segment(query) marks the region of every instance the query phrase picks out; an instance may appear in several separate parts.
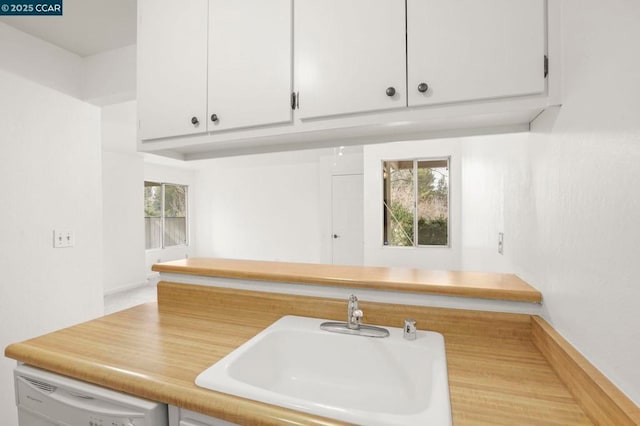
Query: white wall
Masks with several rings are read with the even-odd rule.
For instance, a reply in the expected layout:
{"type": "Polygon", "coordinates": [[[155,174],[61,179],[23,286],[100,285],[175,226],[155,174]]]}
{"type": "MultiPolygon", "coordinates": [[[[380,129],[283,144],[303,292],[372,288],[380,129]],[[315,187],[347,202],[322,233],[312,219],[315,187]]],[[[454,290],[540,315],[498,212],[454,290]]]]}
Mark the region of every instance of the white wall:
{"type": "Polygon", "coordinates": [[[102,159],[103,167],[104,215],[104,283],[106,292],[144,283],[146,279],[144,248],[144,231],[141,212],[136,206],[142,206],[143,157],[136,153],[136,102],[116,103],[135,98],[136,72],[136,49],[134,45],[90,56],[84,58],[0,22],[0,68],[79,99],[105,106],[102,115],[102,141],[105,154],[102,159]]]}
{"type": "Polygon", "coordinates": [[[232,157],[196,162],[197,196],[195,207],[198,213],[195,255],[263,260],[293,261],[316,263],[331,263],[331,207],[331,187],[333,175],[362,174],[362,146],[348,147],[232,157]]]}
{"type": "MultiPolygon", "coordinates": [[[[505,205],[513,195],[528,191],[517,184],[519,175],[527,168],[522,164],[527,162],[527,155],[522,143],[526,139],[526,134],[506,134],[474,137],[460,139],[461,175],[461,187],[456,188],[461,192],[461,211],[460,233],[462,238],[460,263],[457,269],[473,271],[513,272],[514,268],[509,249],[512,241],[517,238],[515,234],[517,227],[505,230],[505,205]],[[504,233],[504,255],[498,254],[498,233],[504,233]]],[[[516,222],[518,217],[509,219],[516,222]]]]}
{"type": "Polygon", "coordinates": [[[140,285],[146,282],[143,204],[144,161],[142,154],[136,153],[136,102],[132,101],[103,107],[101,116],[102,124],[102,177],[103,199],[103,251],[104,273],[104,292],[108,293],[140,285]]]}
{"type": "Polygon", "coordinates": [[[520,189],[505,215],[508,227],[514,230],[517,237],[513,243],[513,260],[520,274],[543,292],[547,320],[638,404],[640,404],[640,315],[638,310],[640,265],[638,261],[640,234],[640,75],[640,56],[635,54],[640,36],[640,3],[633,0],[602,2],[595,0],[565,0],[563,14],[565,89],[563,108],[537,120],[523,147],[524,169],[514,176],[513,185],[520,189]]]}
{"type": "Polygon", "coordinates": [[[96,105],[102,106],[102,143],[103,231],[104,290],[106,294],[138,286],[146,283],[147,275],[145,264],[143,202],[144,158],[142,154],[137,153],[137,108],[135,100],[136,88],[136,46],[132,45],[82,58],[82,98],[96,105]]]}
{"type": "MultiPolygon", "coordinates": [[[[521,165],[514,161],[522,151],[522,145],[514,144],[514,140],[522,141],[526,134],[503,134],[497,135],[401,142],[364,146],[364,196],[365,204],[364,213],[365,235],[364,253],[366,266],[392,266],[417,268],[498,272],[511,272],[515,269],[511,259],[507,254],[501,255],[497,251],[498,233],[505,233],[504,203],[510,174],[519,172],[521,165]],[[383,245],[383,210],[382,162],[386,160],[406,159],[437,158],[450,157],[450,247],[392,247],[383,245]]],[[[505,234],[506,244],[509,244],[509,235],[505,234]]],[[[526,161],[526,155],[520,159],[526,161]]],[[[519,188],[512,188],[517,192],[519,188]]]]}
{"type": "Polygon", "coordinates": [[[103,166],[102,181],[103,191],[104,289],[106,294],[145,284],[151,272],[150,268],[153,263],[178,259],[192,256],[196,235],[194,226],[190,226],[190,246],[145,251],[144,204],[144,188],[143,184],[145,180],[190,185],[189,197],[190,221],[196,216],[193,207],[195,196],[195,175],[190,164],[147,154],[141,154],[136,151],[137,111],[136,101],[131,101],[107,105],[102,108],[102,132],[103,166]]]}
{"type": "MultiPolygon", "coordinates": [[[[150,181],[162,183],[170,183],[184,185],[188,186],[188,244],[187,246],[178,246],[161,249],[154,249],[145,251],[145,270],[147,275],[152,274],[151,267],[154,263],[182,259],[188,257],[193,257],[195,250],[195,246],[200,237],[200,233],[196,231],[197,227],[197,218],[201,213],[196,214],[197,207],[195,203],[198,197],[198,193],[196,185],[196,174],[191,165],[175,160],[168,159],[146,154],[144,166],[144,181],[150,181]]],[[[143,215],[143,204],[141,204],[140,211],[141,218],[143,215]]]]}
{"type": "Polygon", "coordinates": [[[320,212],[323,208],[320,198],[320,160],[322,156],[331,155],[332,150],[310,150],[208,160],[198,163],[197,191],[199,195],[196,201],[198,238],[196,244],[197,256],[208,256],[281,261],[320,262],[322,257],[322,218],[320,212]]]}
{"type": "Polygon", "coordinates": [[[23,77],[77,98],[82,98],[82,81],[83,59],[79,56],[47,42],[20,31],[0,21],[0,68],[12,73],[23,77]]]}
{"type": "Polygon", "coordinates": [[[136,45],[134,44],[83,58],[82,69],[82,98],[96,105],[108,105],[135,100],[136,96],[136,45]]]}
{"type": "Polygon", "coordinates": [[[458,139],[433,140],[400,142],[364,146],[364,264],[371,266],[391,266],[457,270],[461,268],[462,236],[460,232],[461,210],[461,168],[460,143],[458,139]],[[383,208],[382,161],[389,160],[431,158],[441,158],[450,156],[450,200],[449,217],[451,222],[450,229],[450,247],[392,247],[383,245],[383,208]]]}
{"type": "MultiPolygon", "coordinates": [[[[0,347],[99,316],[103,313],[102,265],[101,248],[102,235],[100,135],[100,109],[0,69],[0,180],[3,184],[2,207],[0,211],[0,266],[2,273],[0,284],[0,347]],[[53,249],[53,228],[72,229],[75,233],[75,248],[53,249]]],[[[17,425],[12,372],[15,362],[3,357],[0,361],[0,409],[3,424],[17,425]]]]}
{"type": "Polygon", "coordinates": [[[195,190],[195,173],[190,164],[173,160],[136,152],[137,108],[135,100],[102,107],[102,130],[103,168],[102,181],[103,191],[104,289],[106,294],[145,284],[151,272],[150,268],[154,263],[184,258],[193,255],[193,246],[197,237],[194,225],[190,226],[190,245],[145,251],[144,204],[144,185],[144,180],[189,185],[189,210],[190,222],[196,217],[193,206],[193,201],[196,197],[195,190]]]}
{"type": "Polygon", "coordinates": [[[0,68],[77,98],[100,106],[134,100],[136,96],[136,44],[85,57],[78,55],[0,22],[0,68]]]}

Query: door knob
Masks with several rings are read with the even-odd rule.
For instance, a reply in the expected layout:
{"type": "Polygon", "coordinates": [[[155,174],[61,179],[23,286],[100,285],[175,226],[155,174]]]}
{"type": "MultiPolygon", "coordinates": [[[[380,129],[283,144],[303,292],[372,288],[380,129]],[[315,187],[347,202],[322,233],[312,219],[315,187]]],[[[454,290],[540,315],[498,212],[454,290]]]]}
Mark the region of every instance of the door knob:
{"type": "Polygon", "coordinates": [[[428,84],[423,82],[424,83],[420,83],[417,88],[419,92],[423,93],[427,92],[429,88],[428,84]]]}
{"type": "Polygon", "coordinates": [[[339,238],[339,235],[335,234],[333,234],[333,238],[335,239],[339,238]]]}
{"type": "Polygon", "coordinates": [[[390,97],[394,96],[396,93],[396,91],[394,87],[388,87],[386,90],[386,95],[390,97]]]}

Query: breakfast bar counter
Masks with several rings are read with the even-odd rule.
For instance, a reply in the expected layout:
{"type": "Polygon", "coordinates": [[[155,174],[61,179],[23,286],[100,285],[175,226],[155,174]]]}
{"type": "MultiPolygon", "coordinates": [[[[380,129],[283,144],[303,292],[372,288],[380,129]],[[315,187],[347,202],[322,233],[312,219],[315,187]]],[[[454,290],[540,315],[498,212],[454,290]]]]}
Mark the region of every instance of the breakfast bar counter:
{"type": "Polygon", "coordinates": [[[533,287],[514,274],[500,273],[429,270],[411,268],[352,266],[229,259],[213,258],[190,258],[181,260],[155,264],[152,269],[157,272],[165,273],[273,282],[308,284],[323,286],[342,287],[438,295],[537,303],[542,303],[542,294],[533,287]]]}

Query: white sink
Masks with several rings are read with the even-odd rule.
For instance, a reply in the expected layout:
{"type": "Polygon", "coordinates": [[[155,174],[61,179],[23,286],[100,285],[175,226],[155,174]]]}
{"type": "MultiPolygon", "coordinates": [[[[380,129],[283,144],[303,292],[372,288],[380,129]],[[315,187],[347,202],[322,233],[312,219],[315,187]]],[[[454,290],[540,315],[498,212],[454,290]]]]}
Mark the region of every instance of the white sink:
{"type": "Polygon", "coordinates": [[[317,415],[358,424],[375,425],[427,425],[435,426],[452,424],[444,343],[443,335],[434,332],[418,331],[416,341],[404,340],[402,328],[385,327],[391,332],[388,338],[374,338],[328,332],[320,329],[320,324],[326,320],[286,315],[196,377],[196,385],[209,389],[317,415]]]}

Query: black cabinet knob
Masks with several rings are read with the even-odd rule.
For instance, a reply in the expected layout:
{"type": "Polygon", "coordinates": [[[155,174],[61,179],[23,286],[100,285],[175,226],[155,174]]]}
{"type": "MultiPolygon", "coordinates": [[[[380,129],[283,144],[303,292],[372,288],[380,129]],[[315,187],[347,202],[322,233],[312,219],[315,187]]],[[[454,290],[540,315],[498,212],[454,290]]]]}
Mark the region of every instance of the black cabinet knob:
{"type": "Polygon", "coordinates": [[[386,95],[390,97],[394,96],[396,93],[396,91],[394,87],[388,87],[386,90],[386,95]]]}
{"type": "Polygon", "coordinates": [[[198,126],[199,125],[199,121],[197,117],[195,117],[195,116],[191,118],[191,122],[194,126],[198,126]]]}
{"type": "Polygon", "coordinates": [[[335,234],[333,234],[333,238],[335,239],[339,238],[339,235],[335,234]]]}
{"type": "Polygon", "coordinates": [[[217,114],[212,114],[211,117],[210,116],[212,122],[216,122],[218,121],[218,117],[217,114]]]}
{"type": "Polygon", "coordinates": [[[418,91],[422,93],[423,93],[427,92],[429,88],[428,84],[423,82],[418,85],[418,91]]]}

